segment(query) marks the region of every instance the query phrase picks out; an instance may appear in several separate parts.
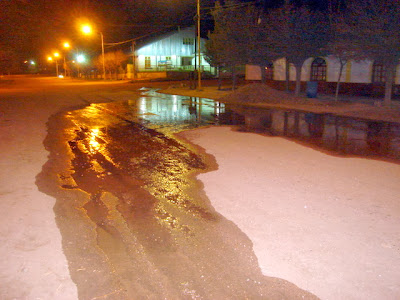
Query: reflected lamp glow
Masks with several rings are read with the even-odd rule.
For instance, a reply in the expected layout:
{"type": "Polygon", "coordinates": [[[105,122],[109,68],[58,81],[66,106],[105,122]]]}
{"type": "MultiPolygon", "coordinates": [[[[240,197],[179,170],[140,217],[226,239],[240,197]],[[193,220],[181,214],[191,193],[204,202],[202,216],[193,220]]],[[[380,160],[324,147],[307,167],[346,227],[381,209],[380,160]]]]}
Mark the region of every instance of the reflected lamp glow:
{"type": "Polygon", "coordinates": [[[95,153],[99,151],[101,146],[99,142],[97,140],[100,136],[100,132],[99,128],[92,128],[89,133],[89,145],[90,149],[88,150],[92,153],[95,153]]]}

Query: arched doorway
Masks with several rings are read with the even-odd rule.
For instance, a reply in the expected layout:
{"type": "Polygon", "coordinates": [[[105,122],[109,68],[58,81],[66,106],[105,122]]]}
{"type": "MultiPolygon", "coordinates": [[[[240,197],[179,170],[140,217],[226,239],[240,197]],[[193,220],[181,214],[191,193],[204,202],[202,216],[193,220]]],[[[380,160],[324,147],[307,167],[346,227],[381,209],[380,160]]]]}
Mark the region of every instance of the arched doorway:
{"type": "Polygon", "coordinates": [[[319,57],[314,59],[311,65],[311,76],[310,80],[313,81],[326,81],[327,75],[327,65],[325,59],[319,57]]]}

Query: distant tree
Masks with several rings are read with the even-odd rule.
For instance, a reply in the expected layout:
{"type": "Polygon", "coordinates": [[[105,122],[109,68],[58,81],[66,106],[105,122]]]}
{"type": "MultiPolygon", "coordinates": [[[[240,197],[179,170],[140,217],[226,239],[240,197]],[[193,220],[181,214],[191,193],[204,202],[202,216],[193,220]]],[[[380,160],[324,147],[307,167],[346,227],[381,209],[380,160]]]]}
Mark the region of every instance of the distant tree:
{"type": "MultiPolygon", "coordinates": [[[[111,78],[113,73],[114,75],[115,73],[116,79],[120,70],[123,66],[123,63],[127,61],[128,58],[129,57],[120,50],[117,50],[119,51],[105,53],[104,58],[104,63],[106,71],[110,74],[110,78],[111,78]]],[[[95,63],[96,67],[100,70],[102,70],[103,66],[102,54],[96,58],[95,63]]]]}
{"type": "Polygon", "coordinates": [[[248,54],[247,48],[249,41],[249,33],[252,27],[251,24],[255,20],[251,18],[251,10],[242,6],[236,1],[225,1],[225,5],[230,8],[223,8],[217,0],[215,6],[212,12],[215,24],[214,32],[209,35],[209,40],[206,44],[206,55],[208,60],[216,66],[221,66],[230,67],[232,72],[232,89],[234,89],[236,84],[236,66],[248,63],[248,54]]]}
{"type": "Polygon", "coordinates": [[[263,22],[263,16],[259,14],[257,18],[257,12],[253,10],[253,15],[250,19],[254,20],[253,23],[249,22],[250,23],[249,30],[247,34],[248,38],[247,46],[247,59],[248,63],[260,66],[261,78],[261,82],[266,84],[266,75],[265,70],[268,65],[275,59],[279,58],[279,56],[274,50],[268,38],[269,34],[269,28],[266,22],[263,22]]]}
{"type": "Polygon", "coordinates": [[[330,11],[330,26],[331,32],[329,41],[326,48],[327,49],[327,53],[337,58],[339,62],[339,69],[336,86],[335,93],[335,101],[337,101],[339,95],[341,79],[344,68],[349,61],[358,61],[362,60],[366,58],[349,39],[343,26],[343,16],[341,15],[339,10],[335,11],[336,12],[330,11]]]}
{"type": "Polygon", "coordinates": [[[296,69],[296,83],[295,94],[299,95],[301,87],[301,72],[304,61],[310,57],[324,55],[325,53],[324,49],[328,39],[328,31],[329,24],[327,16],[318,11],[311,11],[306,6],[296,7],[289,5],[285,5],[284,7],[274,10],[266,16],[266,25],[269,30],[268,35],[269,42],[273,49],[273,52],[285,58],[288,63],[293,63],[296,69]]]}
{"type": "Polygon", "coordinates": [[[396,0],[388,0],[384,1],[376,0],[354,0],[348,6],[348,12],[344,20],[343,25],[347,45],[353,45],[360,54],[365,56],[372,60],[382,63],[386,71],[384,104],[388,106],[391,105],[392,91],[396,67],[399,62],[400,56],[400,28],[399,24],[400,16],[400,1],[396,0]]]}
{"type": "Polygon", "coordinates": [[[209,39],[206,41],[205,46],[205,51],[204,56],[206,61],[212,66],[216,67],[218,71],[218,89],[221,89],[221,69],[225,66],[224,55],[224,46],[220,38],[219,37],[218,33],[211,33],[213,34],[209,34],[209,39]]]}

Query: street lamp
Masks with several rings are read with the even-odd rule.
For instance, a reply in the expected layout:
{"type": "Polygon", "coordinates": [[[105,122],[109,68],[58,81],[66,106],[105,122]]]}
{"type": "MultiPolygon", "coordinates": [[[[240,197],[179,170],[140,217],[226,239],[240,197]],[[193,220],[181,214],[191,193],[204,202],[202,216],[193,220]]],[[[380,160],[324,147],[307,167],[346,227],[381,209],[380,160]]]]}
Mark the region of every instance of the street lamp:
{"type": "Polygon", "coordinates": [[[86,57],[82,54],[78,54],[77,56],[76,54],[76,60],[78,72],[78,78],[82,77],[81,76],[80,71],[80,65],[86,61],[86,57]]]}
{"type": "MultiPolygon", "coordinates": [[[[65,55],[64,53],[64,66],[63,64],[64,70],[64,77],[68,76],[67,75],[67,71],[66,70],[67,68],[65,55]]],[[[70,44],[68,42],[64,42],[63,45],[63,46],[65,49],[69,49],[70,48],[70,44]]]]}
{"type": "MultiPolygon", "coordinates": [[[[47,59],[50,63],[51,62],[53,61],[53,57],[52,56],[48,56],[47,59]]],[[[58,76],[58,68],[57,59],[55,59],[56,64],[56,68],[57,78],[58,76]]],[[[54,53],[53,56],[55,56],[54,53]]]]}
{"type": "Polygon", "coordinates": [[[57,52],[56,51],[53,55],[56,59],[55,58],[56,66],[56,70],[57,78],[59,77],[58,64],[58,57],[61,55],[57,52]]]}
{"type": "MultiPolygon", "coordinates": [[[[102,58],[103,76],[104,81],[105,79],[105,64],[104,47],[104,40],[102,32],[99,32],[101,37],[102,54],[102,58]]],[[[86,24],[84,26],[83,24],[81,28],[82,32],[86,35],[88,35],[92,34],[92,28],[90,25],[86,24]]]]}

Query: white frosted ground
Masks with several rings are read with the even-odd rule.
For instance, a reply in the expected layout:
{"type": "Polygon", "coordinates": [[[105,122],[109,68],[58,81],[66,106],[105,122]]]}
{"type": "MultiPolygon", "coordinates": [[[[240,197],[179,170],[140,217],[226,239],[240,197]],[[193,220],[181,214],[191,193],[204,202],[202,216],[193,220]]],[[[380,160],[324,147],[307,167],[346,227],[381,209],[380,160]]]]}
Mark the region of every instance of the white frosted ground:
{"type": "Polygon", "coordinates": [[[380,161],[358,158],[343,158],[331,156],[282,138],[264,136],[252,133],[233,132],[229,127],[213,127],[185,132],[182,135],[214,156],[219,166],[218,170],[199,175],[199,179],[204,183],[205,191],[216,210],[234,223],[252,240],[261,270],[267,276],[283,278],[315,294],[322,299],[400,299],[400,165],[380,161]]]}

